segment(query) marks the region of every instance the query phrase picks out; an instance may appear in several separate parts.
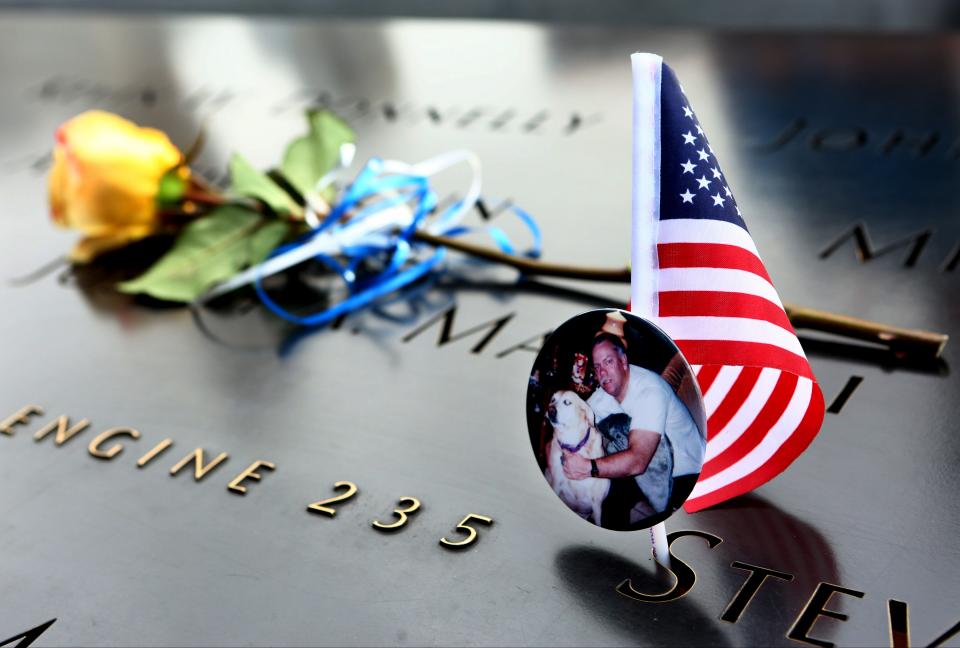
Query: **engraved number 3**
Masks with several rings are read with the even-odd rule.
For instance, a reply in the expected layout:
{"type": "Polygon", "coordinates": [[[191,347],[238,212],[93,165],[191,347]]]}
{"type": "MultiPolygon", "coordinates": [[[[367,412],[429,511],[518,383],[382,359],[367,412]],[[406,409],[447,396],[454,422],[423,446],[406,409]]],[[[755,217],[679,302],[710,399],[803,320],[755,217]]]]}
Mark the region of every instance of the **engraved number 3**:
{"type": "Polygon", "coordinates": [[[457,529],[467,532],[467,537],[461,541],[453,542],[448,540],[444,537],[440,539],[440,544],[449,548],[463,548],[473,543],[478,538],[478,531],[467,523],[472,519],[488,525],[493,523],[493,519],[487,516],[470,513],[458,524],[457,529]]]}
{"type": "Polygon", "coordinates": [[[411,497],[401,497],[399,501],[401,505],[409,501],[409,506],[405,508],[400,508],[394,509],[393,513],[399,518],[396,522],[389,524],[382,523],[377,520],[372,521],[372,525],[378,529],[387,530],[395,530],[405,525],[408,521],[408,514],[412,514],[420,508],[421,504],[417,498],[411,497]]]}

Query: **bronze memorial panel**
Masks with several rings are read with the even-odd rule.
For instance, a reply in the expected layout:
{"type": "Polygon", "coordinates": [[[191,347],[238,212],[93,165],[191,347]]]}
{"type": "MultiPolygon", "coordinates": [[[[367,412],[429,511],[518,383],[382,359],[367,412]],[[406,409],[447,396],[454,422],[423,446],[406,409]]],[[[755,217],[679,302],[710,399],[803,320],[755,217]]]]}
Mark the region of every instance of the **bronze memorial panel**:
{"type": "MultiPolygon", "coordinates": [[[[416,161],[452,149],[472,149],[483,162],[484,215],[525,245],[526,231],[504,216],[506,204],[522,205],[542,226],[545,261],[620,267],[629,261],[631,178],[631,52],[656,51],[676,70],[709,135],[771,277],[785,301],[905,327],[960,334],[959,107],[955,36],[765,35],[458,21],[321,21],[229,16],[132,16],[4,11],[0,16],[0,367],[0,418],[22,414],[0,433],[0,637],[46,645],[903,645],[959,642],[960,405],[952,344],[937,361],[896,358],[881,350],[802,330],[798,331],[829,408],[819,437],[784,474],[750,494],[695,514],[679,512],[668,520],[674,575],[654,564],[646,532],[620,533],[580,522],[551,491],[530,448],[525,412],[528,377],[545,333],[581,311],[626,306],[628,285],[563,279],[518,279],[517,271],[451,254],[446,271],[394,301],[305,333],[280,321],[250,298],[194,312],[116,293],[123,267],[41,269],[70,248],[77,235],[49,224],[46,182],[54,131],[65,119],[94,106],[161,129],[183,148],[204,128],[207,142],[194,167],[217,183],[235,150],[263,169],[276,162],[284,143],[301,131],[304,108],[326,104],[357,130],[356,168],[370,156],[416,161]]],[[[443,196],[463,185],[452,176],[438,180],[443,196]]]]}

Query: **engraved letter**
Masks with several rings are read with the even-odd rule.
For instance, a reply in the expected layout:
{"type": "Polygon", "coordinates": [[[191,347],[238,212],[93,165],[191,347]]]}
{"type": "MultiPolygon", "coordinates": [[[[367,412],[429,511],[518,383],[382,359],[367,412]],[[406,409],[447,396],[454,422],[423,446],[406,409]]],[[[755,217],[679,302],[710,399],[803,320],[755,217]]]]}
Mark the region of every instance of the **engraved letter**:
{"type": "Polygon", "coordinates": [[[793,575],[745,563],[735,561],[730,565],[735,568],[747,570],[752,572],[719,618],[723,621],[735,624],[745,611],[751,601],[763,584],[768,576],[789,582],[793,580],[793,575]]]}
{"type": "Polygon", "coordinates": [[[199,481],[215,468],[228,457],[228,453],[221,453],[209,463],[204,466],[204,450],[201,448],[196,448],[193,452],[189,454],[169,470],[172,477],[174,475],[192,461],[194,464],[194,475],[195,481],[199,481]]]}
{"type": "Polygon", "coordinates": [[[81,420],[73,426],[69,428],[69,418],[63,414],[55,420],[50,422],[35,433],[34,437],[37,442],[46,437],[52,431],[56,430],[55,437],[55,444],[60,447],[67,441],[87,428],[90,424],[89,420],[85,419],[81,420]]]}
{"type": "Polygon", "coordinates": [[[25,648],[29,646],[53,624],[57,619],[55,618],[22,633],[11,637],[0,642],[0,647],[13,645],[17,648],[25,648]],[[15,645],[12,642],[19,640],[15,645]]]}
{"type": "MultiPolygon", "coordinates": [[[[939,140],[940,136],[938,132],[933,131],[922,137],[910,138],[910,146],[916,157],[923,157],[930,152],[939,140]]],[[[901,128],[892,133],[882,146],[881,149],[884,154],[889,154],[901,144],[908,140],[906,133],[901,128]]]]}
{"type": "Polygon", "coordinates": [[[0,432],[11,436],[14,434],[13,427],[17,425],[23,425],[27,423],[30,416],[37,415],[43,415],[43,411],[41,407],[36,405],[27,405],[5,419],[0,424],[0,432]]]}
{"type": "Polygon", "coordinates": [[[258,460],[253,462],[250,466],[243,471],[233,480],[228,485],[228,489],[232,492],[237,493],[241,495],[245,495],[247,490],[245,486],[241,485],[244,480],[249,479],[260,480],[262,475],[255,471],[261,467],[272,471],[275,470],[275,464],[267,461],[258,460]]]}
{"type": "Polygon", "coordinates": [[[535,131],[548,119],[549,113],[545,110],[541,110],[526,122],[522,127],[524,132],[531,133],[535,131]]]}
{"type": "Polygon", "coordinates": [[[847,239],[853,239],[858,260],[863,264],[875,258],[881,256],[897,248],[907,246],[912,243],[909,249],[909,253],[904,262],[904,267],[913,267],[917,261],[925,246],[932,234],[932,230],[925,230],[905,237],[877,249],[874,248],[865,224],[857,223],[822,250],[819,255],[820,259],[825,259],[843,245],[847,239]]]}
{"type": "Polygon", "coordinates": [[[905,602],[889,599],[888,602],[888,624],[890,635],[890,642],[891,648],[909,648],[910,646],[908,607],[905,602]]]}
{"type": "Polygon", "coordinates": [[[168,449],[173,443],[171,438],[165,438],[154,447],[141,457],[138,459],[137,464],[138,468],[142,468],[159,455],[168,449]]]}
{"type": "Polygon", "coordinates": [[[942,271],[945,272],[951,272],[955,270],[960,262],[960,244],[959,242],[948,255],[947,259],[943,262],[942,271]]]}
{"type": "Polygon", "coordinates": [[[388,122],[392,122],[404,120],[408,123],[415,123],[420,116],[420,111],[412,105],[408,103],[400,104],[388,100],[381,103],[381,110],[384,117],[388,122]]]}
{"type": "Polygon", "coordinates": [[[776,151],[782,148],[806,127],[806,119],[798,118],[789,123],[784,130],[768,143],[754,146],[754,150],[771,153],[776,151]]]}
{"type": "Polygon", "coordinates": [[[564,135],[570,135],[579,130],[583,130],[587,125],[594,124],[600,121],[600,114],[594,114],[590,116],[584,117],[577,113],[572,113],[568,123],[564,130],[564,135]]]}
{"type": "Polygon", "coordinates": [[[515,110],[511,109],[507,109],[491,121],[489,126],[492,131],[501,130],[516,114],[515,110]]]}
{"type": "Polygon", "coordinates": [[[826,413],[839,414],[850,397],[857,388],[863,382],[863,377],[854,375],[850,377],[842,390],[826,410],[826,413]]]}
{"type": "Polygon", "coordinates": [[[107,451],[99,448],[104,442],[113,437],[124,435],[128,436],[135,440],[140,438],[140,431],[130,428],[113,428],[103,432],[95,437],[88,446],[88,452],[95,457],[107,460],[111,459],[124,450],[122,444],[118,443],[114,444],[107,451]]]}
{"type": "Polygon", "coordinates": [[[670,570],[675,577],[675,584],[667,591],[660,594],[647,594],[639,592],[633,588],[630,579],[626,579],[615,588],[617,592],[629,598],[646,603],[664,603],[674,601],[681,598],[691,591],[696,581],[696,573],[685,563],[672,554],[672,544],[678,538],[685,536],[696,536],[706,541],[711,549],[715,547],[722,542],[721,538],[706,532],[691,530],[672,532],[668,536],[668,545],[670,549],[671,565],[670,570]]]}
{"type": "Polygon", "coordinates": [[[863,147],[867,141],[867,132],[860,128],[851,128],[849,129],[824,129],[813,134],[810,139],[811,148],[816,151],[824,150],[838,152],[852,151],[863,147]]]}
{"type": "Polygon", "coordinates": [[[825,648],[832,648],[835,644],[807,636],[820,616],[824,616],[842,621],[846,621],[849,617],[845,614],[830,610],[825,607],[834,593],[841,593],[860,598],[864,597],[864,592],[858,591],[827,583],[821,581],[818,585],[810,599],[788,632],[786,637],[795,641],[825,648]]]}
{"type": "Polygon", "coordinates": [[[402,338],[402,342],[408,342],[442,318],[443,324],[438,339],[437,345],[442,346],[487,328],[490,328],[486,335],[471,349],[472,353],[479,354],[492,340],[496,335],[513,317],[515,313],[510,313],[499,319],[480,324],[467,330],[454,335],[452,333],[457,306],[453,306],[435,316],[402,338]]]}
{"type": "Polygon", "coordinates": [[[456,123],[456,127],[460,128],[464,128],[475,122],[478,118],[488,111],[483,108],[472,108],[461,116],[456,123]]]}
{"type": "MultiPolygon", "coordinates": [[[[891,644],[891,648],[910,648],[910,641],[909,610],[906,602],[890,599],[888,603],[888,619],[891,644]]],[[[960,622],[958,622],[929,644],[928,648],[937,648],[960,632],[960,622]]]]}
{"type": "Polygon", "coordinates": [[[442,112],[435,106],[427,106],[425,110],[426,113],[431,122],[435,124],[440,124],[446,119],[451,119],[458,112],[458,108],[449,108],[442,112]]]}

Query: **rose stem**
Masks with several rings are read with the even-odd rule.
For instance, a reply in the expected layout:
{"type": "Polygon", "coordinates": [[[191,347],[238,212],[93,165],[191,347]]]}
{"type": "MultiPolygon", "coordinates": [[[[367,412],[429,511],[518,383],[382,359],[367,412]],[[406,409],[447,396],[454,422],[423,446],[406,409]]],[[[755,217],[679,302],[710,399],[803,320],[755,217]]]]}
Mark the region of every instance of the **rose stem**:
{"type": "MultiPolygon", "coordinates": [[[[784,307],[788,317],[795,328],[814,330],[881,345],[900,356],[939,358],[949,338],[946,334],[897,327],[806,307],[785,303],[784,307]]],[[[601,268],[549,263],[508,255],[496,250],[452,238],[434,235],[418,229],[413,235],[413,239],[435,246],[444,246],[475,257],[511,266],[525,274],[587,280],[626,283],[631,280],[629,267],[617,268],[601,268]]]]}

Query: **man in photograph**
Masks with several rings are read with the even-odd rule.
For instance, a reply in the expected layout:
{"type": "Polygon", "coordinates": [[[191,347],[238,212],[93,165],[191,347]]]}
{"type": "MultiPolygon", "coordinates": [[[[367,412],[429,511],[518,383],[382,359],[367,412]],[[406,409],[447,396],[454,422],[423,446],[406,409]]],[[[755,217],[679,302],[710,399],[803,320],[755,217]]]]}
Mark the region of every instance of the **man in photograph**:
{"type": "Polygon", "coordinates": [[[705,450],[705,440],[686,408],[666,381],[657,373],[629,363],[623,338],[608,332],[601,332],[594,340],[592,347],[593,368],[599,387],[587,401],[594,411],[598,429],[604,434],[606,456],[591,461],[579,456],[566,453],[564,457],[564,472],[569,479],[582,479],[593,476],[612,479],[611,490],[604,512],[605,521],[611,508],[609,520],[620,520],[614,526],[626,526],[667,509],[673,488],[689,493],[701,469],[705,450]],[[637,488],[645,497],[637,497],[637,488]]]}

